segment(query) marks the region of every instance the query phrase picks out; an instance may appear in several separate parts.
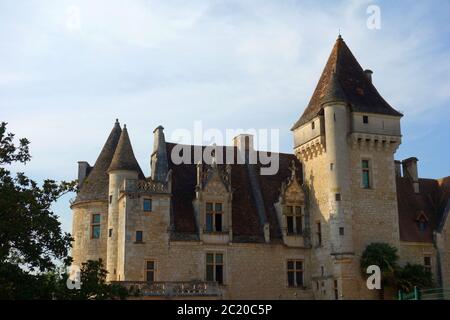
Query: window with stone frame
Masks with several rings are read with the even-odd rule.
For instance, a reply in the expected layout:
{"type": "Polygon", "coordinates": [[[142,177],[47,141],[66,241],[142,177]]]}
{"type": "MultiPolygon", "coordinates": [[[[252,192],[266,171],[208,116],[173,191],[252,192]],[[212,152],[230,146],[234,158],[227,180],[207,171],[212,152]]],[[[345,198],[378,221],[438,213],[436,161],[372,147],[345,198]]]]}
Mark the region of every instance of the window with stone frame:
{"type": "Polygon", "coordinates": [[[148,198],[143,200],[143,211],[146,212],[151,212],[152,210],[152,199],[148,199],[148,198]]]}
{"type": "Polygon", "coordinates": [[[291,287],[302,287],[304,286],[303,273],[304,272],[303,267],[303,260],[288,260],[287,263],[287,274],[288,286],[291,287]]]}
{"type": "Polygon", "coordinates": [[[317,242],[317,246],[322,246],[322,231],[321,222],[316,222],[316,228],[317,242]]]}
{"type": "Polygon", "coordinates": [[[220,202],[208,202],[206,203],[205,222],[205,232],[223,232],[223,204],[220,202]]]}
{"type": "Polygon", "coordinates": [[[207,253],[206,256],[206,281],[215,282],[219,284],[223,284],[224,282],[224,258],[223,253],[207,253]]]}
{"type": "Polygon", "coordinates": [[[98,239],[100,238],[101,220],[101,215],[99,214],[94,214],[92,215],[91,226],[91,238],[94,239],[98,239]]]}
{"type": "Polygon", "coordinates": [[[286,231],[288,235],[301,235],[303,232],[303,220],[302,222],[303,215],[302,211],[302,206],[294,205],[287,205],[285,210],[286,227],[286,231]]]}
{"type": "Polygon", "coordinates": [[[370,189],[371,187],[371,178],[370,165],[370,161],[368,160],[362,160],[361,163],[361,169],[362,187],[366,189],[370,189]]]}
{"type": "Polygon", "coordinates": [[[424,267],[430,272],[432,271],[432,267],[431,258],[430,256],[424,256],[424,267]]]}
{"type": "Polygon", "coordinates": [[[145,270],[145,280],[148,282],[154,282],[156,278],[156,261],[152,260],[148,260],[145,264],[146,269],[145,270]]]}

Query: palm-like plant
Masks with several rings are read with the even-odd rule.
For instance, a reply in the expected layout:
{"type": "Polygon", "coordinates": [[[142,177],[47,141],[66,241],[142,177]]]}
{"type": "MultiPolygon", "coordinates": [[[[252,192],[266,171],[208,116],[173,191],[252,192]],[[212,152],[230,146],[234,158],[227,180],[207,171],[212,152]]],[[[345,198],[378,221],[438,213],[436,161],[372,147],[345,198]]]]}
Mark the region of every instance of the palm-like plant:
{"type": "Polygon", "coordinates": [[[379,292],[379,297],[382,301],[384,298],[384,290],[385,286],[389,286],[395,284],[395,272],[397,268],[398,255],[397,254],[397,248],[394,247],[386,243],[373,243],[367,246],[361,257],[360,265],[363,276],[367,276],[366,270],[369,266],[374,265],[378,266],[381,271],[381,288],[379,292]]]}

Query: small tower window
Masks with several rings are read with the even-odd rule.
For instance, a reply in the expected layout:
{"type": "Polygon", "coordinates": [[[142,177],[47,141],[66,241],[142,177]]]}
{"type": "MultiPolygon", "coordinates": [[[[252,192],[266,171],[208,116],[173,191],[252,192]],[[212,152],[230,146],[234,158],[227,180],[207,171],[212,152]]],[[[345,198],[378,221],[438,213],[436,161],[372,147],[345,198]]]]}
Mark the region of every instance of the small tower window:
{"type": "Polygon", "coordinates": [[[362,187],[366,189],[368,189],[371,187],[370,174],[370,165],[369,160],[362,160],[361,164],[362,170],[362,187]]]}
{"type": "Polygon", "coordinates": [[[143,202],[143,211],[146,212],[151,212],[152,210],[152,200],[150,199],[144,199],[143,202]]]}
{"type": "Polygon", "coordinates": [[[314,130],[315,128],[315,122],[314,120],[311,124],[311,129],[314,130]]]}
{"type": "Polygon", "coordinates": [[[109,198],[109,204],[113,203],[112,202],[112,197],[114,196],[110,195],[109,198]]]}
{"type": "Polygon", "coordinates": [[[94,239],[99,239],[100,237],[100,227],[101,215],[99,214],[94,214],[92,215],[91,228],[91,238],[94,239]]]}
{"type": "Polygon", "coordinates": [[[318,222],[316,224],[317,232],[316,230],[317,236],[317,242],[318,246],[322,246],[322,235],[321,224],[322,223],[318,222]]]}
{"type": "Polygon", "coordinates": [[[340,193],[336,193],[335,196],[335,201],[341,201],[341,194],[340,193]]]}
{"type": "Polygon", "coordinates": [[[339,234],[340,236],[344,236],[344,227],[340,227],[339,230],[339,234]]]}
{"type": "Polygon", "coordinates": [[[424,266],[430,273],[432,269],[431,262],[431,257],[429,256],[425,256],[424,259],[424,266]]]}
{"type": "Polygon", "coordinates": [[[363,116],[363,122],[364,124],[368,124],[369,123],[369,119],[368,116],[363,116]]]}
{"type": "Polygon", "coordinates": [[[142,243],[143,241],[143,231],[136,231],[136,243],[142,243]]]}
{"type": "Polygon", "coordinates": [[[112,237],[112,234],[113,230],[111,227],[108,232],[108,236],[111,237],[112,237]]]}

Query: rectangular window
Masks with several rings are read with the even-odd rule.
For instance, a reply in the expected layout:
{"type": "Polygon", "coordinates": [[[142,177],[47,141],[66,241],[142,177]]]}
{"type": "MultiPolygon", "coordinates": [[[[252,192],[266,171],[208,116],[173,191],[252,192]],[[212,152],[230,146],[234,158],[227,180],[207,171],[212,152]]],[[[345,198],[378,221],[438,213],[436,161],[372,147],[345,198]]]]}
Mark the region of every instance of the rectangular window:
{"type": "Polygon", "coordinates": [[[223,227],[222,222],[223,214],[222,203],[215,203],[210,202],[206,203],[206,217],[205,226],[206,232],[221,232],[223,231],[223,227]]]}
{"type": "Polygon", "coordinates": [[[223,254],[221,253],[207,253],[206,256],[206,281],[217,282],[220,284],[224,284],[224,267],[223,254]]]}
{"type": "Polygon", "coordinates": [[[334,280],[334,292],[335,300],[339,300],[339,293],[338,284],[338,280],[334,280]]]}
{"type": "Polygon", "coordinates": [[[315,123],[314,120],[311,124],[311,127],[313,131],[315,128],[315,123]]]}
{"type": "Polygon", "coordinates": [[[91,228],[91,238],[94,239],[99,239],[100,237],[100,227],[101,215],[99,214],[94,214],[92,215],[91,228]]]}
{"type": "Polygon", "coordinates": [[[302,217],[302,207],[300,206],[286,206],[286,222],[287,234],[302,234],[303,230],[302,217]]]}
{"type": "Polygon", "coordinates": [[[109,237],[113,237],[112,236],[113,229],[109,229],[109,233],[108,231],[109,235],[108,233],[109,237]]]}
{"type": "Polygon", "coordinates": [[[143,211],[146,212],[151,212],[152,210],[152,200],[150,199],[144,199],[143,202],[143,211]]]}
{"type": "Polygon", "coordinates": [[[339,235],[344,236],[344,227],[340,227],[339,230],[339,235]]]}
{"type": "Polygon", "coordinates": [[[364,124],[368,124],[369,123],[369,119],[368,116],[363,116],[363,122],[364,124]]]}
{"type": "Polygon", "coordinates": [[[424,259],[424,266],[430,273],[432,268],[431,265],[431,257],[427,256],[425,256],[424,259]]]}
{"type": "Polygon", "coordinates": [[[316,225],[317,229],[317,236],[318,246],[321,246],[322,244],[322,240],[321,223],[319,222],[318,221],[316,225]]]}
{"type": "Polygon", "coordinates": [[[109,204],[113,203],[112,202],[112,197],[114,196],[110,195],[109,198],[109,204]]]}
{"type": "Polygon", "coordinates": [[[156,265],[155,261],[146,261],[146,281],[149,282],[153,282],[155,281],[156,265]]]}
{"type": "Polygon", "coordinates": [[[335,201],[341,201],[341,194],[340,193],[336,193],[335,196],[335,201]]]}
{"type": "Polygon", "coordinates": [[[370,182],[370,167],[369,160],[362,160],[361,164],[362,170],[362,184],[363,188],[368,189],[371,187],[370,182]]]}
{"type": "Polygon", "coordinates": [[[136,242],[143,242],[143,231],[136,231],[136,242]]]}
{"type": "Polygon", "coordinates": [[[303,261],[299,260],[288,260],[287,263],[287,270],[288,286],[291,287],[303,287],[303,261]]]}

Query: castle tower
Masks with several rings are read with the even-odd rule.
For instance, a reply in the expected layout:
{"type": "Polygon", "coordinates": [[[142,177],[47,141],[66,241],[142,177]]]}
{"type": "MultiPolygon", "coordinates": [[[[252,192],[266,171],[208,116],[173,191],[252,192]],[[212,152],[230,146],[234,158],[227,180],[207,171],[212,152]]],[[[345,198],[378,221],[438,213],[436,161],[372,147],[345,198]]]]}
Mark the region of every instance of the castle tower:
{"type": "Polygon", "coordinates": [[[373,242],[386,242],[398,247],[399,243],[398,214],[395,181],[394,153],[401,142],[400,121],[402,114],[391,107],[381,96],[372,83],[372,71],[364,71],[343,40],[339,35],[309,104],[293,128],[295,153],[304,166],[304,179],[307,190],[311,225],[312,255],[312,278],[316,285],[316,299],[338,299],[371,298],[376,297],[377,293],[368,291],[362,277],[359,265],[360,257],[367,245],[373,242]]]}
{"type": "Polygon", "coordinates": [[[121,191],[124,191],[124,183],[126,179],[135,180],[139,178],[144,179],[144,176],[134,155],[134,154],[125,124],[110,165],[108,169],[109,181],[108,235],[107,242],[107,257],[106,268],[108,272],[107,281],[115,281],[124,280],[125,251],[126,233],[126,212],[124,212],[124,206],[120,201],[121,191]]]}
{"type": "Polygon", "coordinates": [[[107,171],[110,165],[122,131],[119,123],[117,120],[105,143],[93,167],[91,167],[86,161],[79,162],[78,182],[79,190],[77,196],[71,206],[73,213],[73,227],[72,234],[75,239],[72,250],[73,264],[79,266],[87,260],[98,260],[100,257],[105,263],[106,259],[107,229],[108,221],[108,205],[109,179],[107,171]]]}

